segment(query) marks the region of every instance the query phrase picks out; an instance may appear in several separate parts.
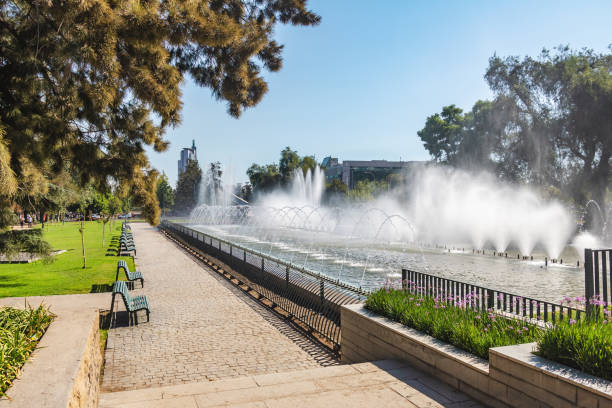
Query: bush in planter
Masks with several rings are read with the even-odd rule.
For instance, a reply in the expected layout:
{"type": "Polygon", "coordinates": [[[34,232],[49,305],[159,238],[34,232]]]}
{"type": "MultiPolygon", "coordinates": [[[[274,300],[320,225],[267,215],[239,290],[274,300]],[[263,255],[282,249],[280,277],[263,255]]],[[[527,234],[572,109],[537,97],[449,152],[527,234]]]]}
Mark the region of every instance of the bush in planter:
{"type": "MultiPolygon", "coordinates": [[[[600,307],[600,314],[594,318],[577,320],[572,319],[556,323],[549,329],[542,332],[537,341],[537,354],[543,357],[581,370],[587,373],[612,381],[612,304],[606,304],[593,298],[590,302],[600,307]]],[[[584,303],[582,299],[577,299],[576,303],[584,303]]]]}
{"type": "Polygon", "coordinates": [[[4,395],[5,391],[9,388],[12,382],[46,330],[54,317],[43,305],[35,309],[29,308],[25,310],[21,310],[8,307],[0,308],[0,396],[4,395]]]}
{"type": "Polygon", "coordinates": [[[30,229],[26,230],[11,230],[4,232],[0,232],[0,255],[4,255],[9,259],[15,259],[19,253],[26,253],[32,256],[37,255],[42,256],[44,260],[48,262],[52,261],[51,254],[51,247],[49,243],[43,239],[42,233],[42,229],[30,229]]]}
{"type": "Polygon", "coordinates": [[[424,296],[390,288],[383,288],[369,295],[365,303],[366,308],[387,317],[479,356],[485,359],[489,358],[489,348],[494,347],[518,344],[535,341],[541,331],[538,327],[523,321],[504,318],[490,310],[482,310],[470,307],[478,299],[476,294],[468,294],[461,298],[424,296]]]}

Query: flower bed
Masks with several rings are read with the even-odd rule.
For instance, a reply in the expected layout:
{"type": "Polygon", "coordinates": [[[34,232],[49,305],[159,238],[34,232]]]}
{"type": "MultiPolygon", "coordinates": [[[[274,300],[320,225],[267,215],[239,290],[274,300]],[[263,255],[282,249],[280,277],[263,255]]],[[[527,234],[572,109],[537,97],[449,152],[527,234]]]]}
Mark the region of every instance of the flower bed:
{"type": "Polygon", "coordinates": [[[38,342],[48,327],[54,316],[42,305],[35,309],[29,308],[25,310],[20,310],[8,307],[0,308],[0,397],[4,394],[18,374],[22,366],[36,346],[38,342]]]}
{"type": "MultiPolygon", "coordinates": [[[[612,381],[612,304],[606,304],[593,298],[590,303],[599,308],[596,318],[564,321],[558,322],[539,336],[537,342],[537,354],[543,357],[583,371],[590,374],[612,381]]],[[[583,299],[577,298],[574,302],[583,303],[583,299]]],[[[567,304],[573,302],[566,297],[567,304]]]]}
{"type": "Polygon", "coordinates": [[[504,318],[491,311],[475,309],[470,306],[475,299],[475,294],[469,294],[460,299],[451,297],[442,299],[429,296],[412,294],[401,290],[385,288],[369,294],[364,307],[374,312],[394,320],[488,360],[489,356],[489,348],[510,345],[532,342],[538,338],[541,331],[538,327],[523,321],[504,318]]]}

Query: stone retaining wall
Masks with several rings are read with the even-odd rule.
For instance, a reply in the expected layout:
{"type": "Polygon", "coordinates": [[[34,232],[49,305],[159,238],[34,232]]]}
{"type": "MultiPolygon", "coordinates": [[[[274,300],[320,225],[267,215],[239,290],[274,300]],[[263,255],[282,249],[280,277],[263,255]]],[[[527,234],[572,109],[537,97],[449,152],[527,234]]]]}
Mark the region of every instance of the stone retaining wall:
{"type": "Polygon", "coordinates": [[[396,322],[375,314],[365,309],[362,304],[342,306],[341,317],[342,336],[341,341],[342,362],[355,363],[385,359],[398,359],[403,360],[454,387],[489,406],[496,407],[568,407],[574,406],[600,408],[612,408],[612,383],[536,356],[531,353],[534,343],[490,349],[490,362],[396,322]]]}
{"type": "Polygon", "coordinates": [[[103,361],[103,357],[100,348],[99,317],[99,312],[93,323],[79,366],[77,374],[75,378],[73,388],[68,403],[68,407],[73,408],[94,407],[98,407],[98,397],[100,390],[100,377],[103,361]]]}

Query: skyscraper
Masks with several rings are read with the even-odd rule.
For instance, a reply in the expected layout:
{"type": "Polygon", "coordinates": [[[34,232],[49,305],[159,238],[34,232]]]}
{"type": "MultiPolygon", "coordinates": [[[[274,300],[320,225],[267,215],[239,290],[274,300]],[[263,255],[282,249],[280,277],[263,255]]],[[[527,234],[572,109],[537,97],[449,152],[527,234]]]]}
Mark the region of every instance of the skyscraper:
{"type": "Polygon", "coordinates": [[[192,160],[197,160],[196,148],[195,143],[193,139],[191,148],[183,148],[180,154],[180,158],[178,161],[178,176],[186,170],[188,162],[192,160]]]}

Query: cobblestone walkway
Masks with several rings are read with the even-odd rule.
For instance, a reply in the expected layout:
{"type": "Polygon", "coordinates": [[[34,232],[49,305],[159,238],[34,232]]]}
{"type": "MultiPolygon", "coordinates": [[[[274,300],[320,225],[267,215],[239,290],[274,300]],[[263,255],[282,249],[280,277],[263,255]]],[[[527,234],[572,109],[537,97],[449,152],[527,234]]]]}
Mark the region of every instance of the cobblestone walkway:
{"type": "MultiPolygon", "coordinates": [[[[168,240],[153,228],[145,224],[131,224],[138,253],[136,261],[145,278],[144,289],[137,283],[133,294],[146,294],[152,309],[150,322],[146,323],[145,315],[139,315],[139,326],[113,328],[109,331],[102,390],[115,391],[206,381],[251,375],[274,373],[313,368],[337,363],[309,340],[279,322],[276,316],[231,287],[168,240]]],[[[119,310],[124,310],[123,304],[119,304],[119,310]]]]}

